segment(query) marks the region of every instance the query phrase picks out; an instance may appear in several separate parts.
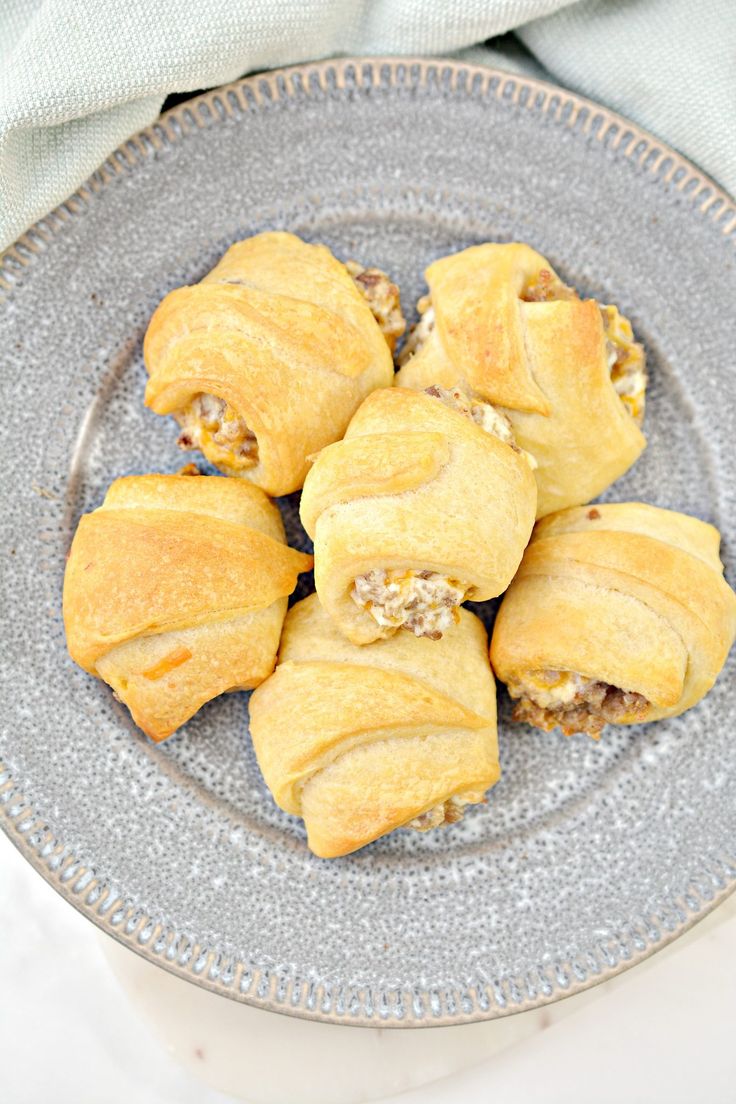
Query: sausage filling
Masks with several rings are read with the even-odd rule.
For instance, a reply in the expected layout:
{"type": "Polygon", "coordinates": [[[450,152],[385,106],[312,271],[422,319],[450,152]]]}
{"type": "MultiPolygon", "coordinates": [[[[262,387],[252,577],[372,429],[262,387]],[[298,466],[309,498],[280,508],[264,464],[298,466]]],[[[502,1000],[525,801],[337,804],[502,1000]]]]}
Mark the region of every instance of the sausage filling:
{"type": "Polygon", "coordinates": [[[457,410],[478,425],[486,432],[507,444],[516,452],[522,455],[532,469],[536,469],[538,465],[534,458],[516,444],[511,423],[506,416],[489,403],[471,397],[468,393],[458,386],[448,390],[435,385],[425,388],[425,394],[439,399],[445,404],[457,410]]]}
{"type": "Polygon", "coordinates": [[[541,302],[577,300],[579,297],[574,289],[566,285],[549,270],[543,268],[527,282],[521,292],[520,297],[524,302],[541,302]]]}
{"type": "Polygon", "coordinates": [[[257,439],[244,420],[220,397],[205,392],[195,396],[188,406],[174,415],[182,428],[177,443],[184,450],[198,449],[204,452],[213,463],[239,470],[256,465],[258,458],[258,448],[257,439]]]}
{"type": "Polygon", "coordinates": [[[457,386],[451,389],[446,389],[434,385],[425,389],[425,394],[439,399],[446,405],[458,411],[477,424],[485,431],[505,442],[517,451],[511,424],[506,416],[500,413],[490,404],[471,398],[464,390],[457,386]]]}
{"type": "Polygon", "coordinates": [[[406,325],[401,309],[399,289],[382,270],[374,267],[367,268],[354,261],[347,261],[346,267],[357,287],[366,300],[392,352],[398,339],[404,332],[406,325]]]}
{"type": "Polygon", "coordinates": [[[372,616],[379,626],[396,629],[402,628],[437,641],[459,618],[457,607],[469,596],[471,588],[458,581],[430,571],[398,570],[384,570],[376,569],[355,578],[351,596],[354,602],[372,616]]]}
{"type": "Polygon", "coordinates": [[[465,799],[456,794],[408,822],[405,827],[422,832],[447,824],[455,823],[462,819],[465,809],[468,804],[483,800],[482,795],[468,794],[465,799]]]}
{"type": "Polygon", "coordinates": [[[538,673],[527,682],[509,683],[508,689],[512,698],[519,699],[514,709],[513,720],[530,724],[547,732],[559,726],[566,736],[584,732],[597,739],[606,723],[633,723],[645,720],[651,703],[638,692],[624,690],[602,681],[586,678],[574,672],[547,670],[538,673]]]}
{"type": "Polygon", "coordinates": [[[424,345],[435,327],[435,312],[431,302],[431,296],[427,295],[421,298],[417,304],[419,319],[410,329],[398,358],[399,367],[403,367],[424,345]]]}

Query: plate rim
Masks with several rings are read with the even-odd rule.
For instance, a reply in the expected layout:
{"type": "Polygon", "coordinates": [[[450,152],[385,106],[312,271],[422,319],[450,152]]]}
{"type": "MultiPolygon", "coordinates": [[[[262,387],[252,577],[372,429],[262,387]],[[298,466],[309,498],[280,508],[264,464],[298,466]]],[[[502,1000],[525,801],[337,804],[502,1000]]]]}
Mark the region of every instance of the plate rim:
{"type": "MultiPolygon", "coordinates": [[[[674,187],[736,243],[736,203],[720,185],[663,141],[611,109],[547,81],[455,59],[408,56],[357,56],[303,63],[245,77],[203,93],[164,112],[154,123],[126,139],[72,195],[36,222],[0,255],[0,303],[8,299],[37,255],[49,248],[65,225],[84,214],[91,200],[116,177],[131,172],[167,145],[176,145],[196,130],[219,124],[235,113],[244,115],[270,101],[287,99],[295,93],[294,78],[300,78],[307,95],[315,81],[323,93],[354,80],[403,87],[408,80],[416,87],[447,79],[452,90],[474,94],[475,82],[480,81],[479,93],[550,117],[557,126],[575,128],[620,152],[658,184],[674,187]]],[[[421,1012],[415,1008],[412,990],[396,990],[395,1006],[356,1013],[338,1009],[323,985],[316,996],[296,998],[289,983],[283,997],[277,996],[278,974],[263,979],[244,962],[237,963],[226,981],[216,966],[217,949],[190,945],[172,957],[168,952],[181,944],[182,933],[167,932],[162,922],[142,914],[112,889],[112,879],[83,864],[62,840],[54,836],[29,799],[17,789],[9,769],[0,759],[0,827],[26,860],[61,896],[101,930],[148,961],[193,984],[264,1011],[344,1026],[406,1028],[448,1026],[494,1019],[542,1007],[591,988],[635,966],[689,930],[736,890],[736,876],[706,897],[692,888],[686,898],[673,899],[677,921],[667,930],[656,924],[657,937],[640,941],[644,944],[579,981],[571,969],[565,985],[550,966],[534,996],[511,1001],[490,982],[483,1002],[472,996],[470,1011],[462,993],[456,992],[455,1011],[436,1015],[421,1002],[421,1012]],[[246,990],[240,984],[245,971],[252,977],[246,990]],[[158,944],[169,934],[168,946],[158,944]],[[31,840],[41,830],[40,842],[31,840]]]]}
{"type": "Polygon", "coordinates": [[[89,199],[104,189],[112,179],[136,168],[139,163],[168,144],[176,144],[197,129],[203,129],[233,115],[227,96],[234,94],[243,113],[268,101],[276,101],[294,94],[285,82],[296,77],[316,78],[322,91],[330,91],[325,77],[332,75],[337,88],[345,88],[347,73],[360,67],[377,72],[385,68],[394,86],[400,69],[418,69],[419,85],[426,84],[428,75],[434,70],[439,80],[448,73],[453,90],[457,90],[460,73],[484,82],[486,94],[493,87],[497,99],[517,106],[525,93],[527,109],[552,116],[554,122],[569,129],[575,128],[582,109],[589,113],[582,125],[583,132],[603,143],[614,127],[610,147],[618,152],[627,137],[623,155],[639,167],[645,167],[658,184],[672,185],[714,222],[721,222],[721,231],[726,238],[736,230],[736,201],[722,186],[688,158],[649,131],[619,113],[587,97],[540,78],[528,77],[495,67],[480,65],[440,56],[389,55],[383,56],[349,56],[293,65],[250,75],[206,91],[163,112],[151,125],[136,132],[115,148],[95,171],[64,200],[31,225],[17,240],[0,251],[0,304],[18,282],[17,278],[51,242],[61,226],[84,214],[89,199]],[[252,94],[253,104],[237,94],[246,88],[252,94]],[[672,162],[665,173],[658,172],[668,159],[672,162]],[[212,106],[220,119],[212,119],[212,106]],[[529,95],[536,91],[537,102],[529,95]]]}

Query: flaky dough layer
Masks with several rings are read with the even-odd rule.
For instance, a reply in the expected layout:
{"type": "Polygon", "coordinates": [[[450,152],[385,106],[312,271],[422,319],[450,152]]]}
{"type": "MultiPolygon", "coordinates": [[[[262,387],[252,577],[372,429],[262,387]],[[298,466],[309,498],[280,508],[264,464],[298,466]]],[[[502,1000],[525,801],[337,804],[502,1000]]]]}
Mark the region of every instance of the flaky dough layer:
{"type": "Polygon", "coordinates": [[[276,671],[250,697],[250,730],[263,775],[279,807],[304,819],[311,850],[322,858],[344,855],[401,826],[407,825],[454,798],[461,804],[482,801],[484,793],[500,776],[497,746],[495,688],[488,660],[486,635],[480,620],[464,609],[456,626],[438,643],[403,633],[364,648],[349,643],[336,629],[313,594],[290,609],[286,619],[276,671]]]}
{"type": "Polygon", "coordinates": [[[722,668],[736,634],[736,596],[725,580],[719,555],[720,535],[712,525],[679,513],[635,502],[568,509],[539,522],[515,579],[504,598],[495,623],[491,649],[492,664],[498,678],[513,686],[533,683],[541,671],[567,671],[642,696],[650,705],[636,722],[678,715],[698,702],[710,690],[722,668]]]}
{"type": "Polygon", "coordinates": [[[562,287],[546,259],[524,244],[488,244],[473,247],[436,261],[425,270],[436,322],[417,352],[405,364],[396,378],[399,386],[423,389],[433,384],[448,387],[462,382],[475,394],[500,408],[511,421],[517,443],[537,460],[538,516],[592,500],[630,467],[645,447],[645,439],[612,383],[601,311],[597,302],[573,297],[548,301],[524,301],[525,288],[535,286],[542,272],[562,287]]]}
{"type": "Polygon", "coordinates": [[[355,644],[364,644],[392,634],[395,630],[379,624],[350,597],[355,578],[376,569],[428,571],[459,581],[472,589],[472,598],[485,601],[501,593],[513,578],[533,526],[537,491],[530,465],[521,453],[434,397],[407,389],[393,388],[378,391],[365,400],[351,422],[344,439],[320,452],[307,478],[301,501],[301,519],[315,546],[315,583],[321,602],[340,630],[355,644]]]}
{"type": "Polygon", "coordinates": [[[279,511],[259,489],[243,482],[216,477],[150,475],[121,478],[112,484],[101,507],[81,519],[72,544],[65,575],[63,605],[68,648],[73,659],[89,673],[106,681],[130,710],[137,725],[154,740],[161,740],[170,735],[207,701],[225,691],[256,687],[273,669],[288,596],[294,589],[298,574],[311,566],[311,558],[286,546],[279,511]]]}
{"type": "Polygon", "coordinates": [[[144,357],[149,376],[145,401],[157,414],[182,416],[199,395],[213,396],[227,405],[227,416],[241,426],[246,445],[241,462],[231,458],[206,434],[199,446],[219,469],[257,484],[271,495],[281,495],[300,489],[308,468],[307,456],[341,437],[361,400],[375,388],[389,386],[394,378],[391,351],[366,301],[348,271],[325,246],[306,244],[292,234],[270,231],[234,244],[201,283],[169,292],[153,314],[144,342],[144,357]]]}

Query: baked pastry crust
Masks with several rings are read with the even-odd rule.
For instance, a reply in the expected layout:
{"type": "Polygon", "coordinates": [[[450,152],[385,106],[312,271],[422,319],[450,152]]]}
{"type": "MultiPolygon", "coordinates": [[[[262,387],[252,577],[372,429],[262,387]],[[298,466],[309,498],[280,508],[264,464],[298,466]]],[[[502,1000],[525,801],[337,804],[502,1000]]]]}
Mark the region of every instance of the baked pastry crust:
{"type": "Polygon", "coordinates": [[[250,697],[250,728],[258,762],[278,806],[304,819],[311,850],[322,858],[344,855],[413,820],[419,829],[432,825],[432,810],[453,808],[457,811],[444,819],[453,820],[465,802],[478,802],[500,776],[497,745],[495,687],[488,660],[485,629],[473,614],[462,609],[458,623],[437,643],[404,632],[363,649],[346,641],[324,612],[315,594],[292,607],[285,621],[277,669],[250,697]]]}
{"type": "Polygon", "coordinates": [[[710,690],[722,668],[736,634],[736,596],[725,580],[719,555],[720,535],[712,525],[679,513],[639,503],[623,503],[565,510],[539,521],[518,573],[500,607],[493,632],[491,659],[497,677],[511,686],[533,685],[542,671],[569,672],[641,696],[649,707],[608,723],[636,723],[678,715],[698,702],[710,690]]]}
{"type": "MultiPolygon", "coordinates": [[[[517,443],[537,459],[538,516],[590,501],[626,471],[643,451],[646,441],[630,412],[631,404],[621,399],[612,380],[602,309],[594,300],[582,301],[560,281],[545,258],[525,244],[499,244],[487,243],[435,261],[426,271],[435,321],[420,347],[405,363],[396,379],[400,386],[418,388],[464,384],[475,394],[499,407],[511,421],[517,443]],[[526,302],[523,296],[537,294],[541,277],[547,280],[545,294],[552,296],[556,287],[565,298],[526,302]]],[[[615,313],[618,332],[631,329],[612,307],[604,310],[615,313]]]]}
{"type": "Polygon", "coordinates": [[[376,569],[438,573],[472,588],[472,598],[486,601],[502,592],[515,574],[533,525],[536,502],[535,480],[527,459],[513,446],[488,433],[458,411],[424,393],[394,387],[378,391],[367,398],[353,418],[343,441],[329,446],[318,455],[304,485],[300,517],[315,546],[315,587],[325,610],[351,642],[362,645],[390,635],[397,630],[379,623],[350,596],[355,579],[376,569]]]}
{"type": "Polygon", "coordinates": [[[393,382],[392,353],[367,303],[347,269],[325,246],[306,244],[290,233],[269,231],[233,245],[200,284],[171,291],[154,312],[144,340],[144,357],[149,376],[145,401],[157,414],[174,414],[183,422],[199,395],[218,401],[241,448],[235,450],[217,436],[203,430],[198,445],[210,461],[226,473],[251,481],[273,496],[299,490],[308,469],[307,456],[342,436],[354,411],[369,392],[393,382]]]}
{"type": "Polygon", "coordinates": [[[300,572],[310,569],[312,558],[286,546],[280,512],[260,490],[244,482],[215,477],[150,475],[121,478],[112,484],[101,507],[81,519],[71,547],[65,573],[63,607],[68,649],[72,658],[89,673],[106,681],[129,709],[137,725],[154,741],[167,738],[207,701],[225,691],[252,688],[268,676],[274,665],[288,597],[300,572]]]}

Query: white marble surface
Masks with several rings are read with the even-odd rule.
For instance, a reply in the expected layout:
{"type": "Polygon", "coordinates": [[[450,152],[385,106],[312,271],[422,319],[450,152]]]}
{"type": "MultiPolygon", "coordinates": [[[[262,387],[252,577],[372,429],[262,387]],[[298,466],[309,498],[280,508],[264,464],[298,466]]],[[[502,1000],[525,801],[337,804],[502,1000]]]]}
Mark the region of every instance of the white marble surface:
{"type": "MultiPolygon", "coordinates": [[[[350,1062],[337,1065],[323,1046],[325,1032],[332,1045],[334,1028],[308,1036],[299,1031],[286,1037],[294,1022],[260,1013],[257,1034],[239,1014],[243,1009],[175,979],[114,946],[53,892],[0,834],[0,1101],[4,1104],[221,1104],[234,1099],[200,1081],[232,1086],[250,1076],[250,1101],[278,1100],[293,1104],[327,1084],[335,1101],[369,1100],[376,1082],[369,1072],[350,1077],[350,1062]],[[284,1062],[278,1062],[283,1038],[284,1062]]],[[[694,1101],[722,1104],[736,1102],[736,894],[694,930],[644,964],[605,985],[547,1009],[503,1021],[442,1032],[420,1032],[422,1040],[385,1039],[386,1031],[373,1033],[382,1069],[397,1061],[391,1092],[453,1068],[452,1076],[387,1099],[389,1104],[454,1104],[467,1100],[560,1104],[690,1104],[694,1101]]]]}

